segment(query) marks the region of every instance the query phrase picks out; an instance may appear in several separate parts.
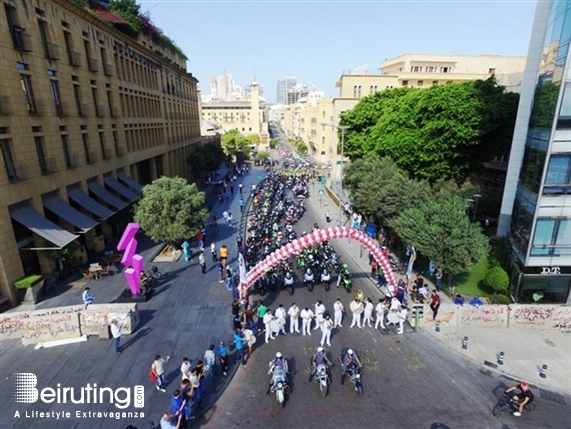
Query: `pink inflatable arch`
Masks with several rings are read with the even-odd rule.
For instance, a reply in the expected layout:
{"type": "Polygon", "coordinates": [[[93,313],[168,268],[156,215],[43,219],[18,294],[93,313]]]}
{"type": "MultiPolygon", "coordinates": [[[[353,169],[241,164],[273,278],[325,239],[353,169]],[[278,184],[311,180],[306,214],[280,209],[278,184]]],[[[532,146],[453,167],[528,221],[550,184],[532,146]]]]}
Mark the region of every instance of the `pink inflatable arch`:
{"type": "Polygon", "coordinates": [[[347,238],[354,239],[359,242],[368,249],[376,260],[383,271],[388,282],[393,287],[393,294],[396,290],[396,280],[386,255],[386,250],[381,249],[375,241],[359,230],[345,227],[333,227],[328,229],[316,231],[301,237],[283,246],[270,254],[247,273],[247,281],[248,287],[253,284],[270,269],[278,265],[281,261],[306,248],[321,242],[335,238],[347,238]]]}

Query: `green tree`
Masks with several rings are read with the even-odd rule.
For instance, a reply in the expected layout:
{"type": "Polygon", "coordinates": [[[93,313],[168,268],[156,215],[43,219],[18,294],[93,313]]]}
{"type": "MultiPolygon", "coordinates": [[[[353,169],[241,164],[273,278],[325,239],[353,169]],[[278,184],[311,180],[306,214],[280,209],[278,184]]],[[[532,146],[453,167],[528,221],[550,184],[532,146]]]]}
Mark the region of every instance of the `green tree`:
{"type": "Polygon", "coordinates": [[[220,166],[227,158],[221,146],[217,142],[213,141],[214,142],[209,142],[195,146],[187,157],[186,162],[191,172],[193,179],[197,181],[204,177],[208,173],[217,170],[220,166]]]}
{"type": "Polygon", "coordinates": [[[420,205],[404,210],[395,221],[395,231],[407,244],[412,245],[424,256],[434,261],[443,271],[455,274],[465,272],[475,263],[487,255],[489,247],[487,239],[476,224],[471,223],[465,211],[465,201],[461,197],[453,195],[443,189],[437,196],[420,205]]]}
{"type": "Polygon", "coordinates": [[[128,23],[132,33],[131,35],[135,37],[138,36],[142,29],[142,24],[140,12],[140,5],[136,4],[136,0],[110,0],[110,9],[122,17],[128,23]]]}
{"type": "Polygon", "coordinates": [[[270,148],[274,149],[275,148],[279,145],[279,139],[274,138],[272,139],[271,139],[269,144],[270,148]]]}
{"type": "Polygon", "coordinates": [[[135,207],[134,218],[149,237],[155,241],[164,241],[170,244],[174,244],[178,241],[194,237],[198,229],[208,219],[208,212],[205,206],[205,194],[199,191],[195,184],[189,184],[184,178],[164,176],[143,187],[143,196],[135,207]]]}
{"type": "Polygon", "coordinates": [[[258,153],[257,156],[258,159],[263,160],[269,159],[270,156],[268,152],[266,151],[262,151],[258,153]]]}
{"type": "Polygon", "coordinates": [[[243,135],[236,129],[233,129],[226,132],[222,137],[222,146],[226,154],[234,156],[236,152],[241,151],[249,156],[250,152],[250,145],[252,144],[248,138],[243,135]]]}
{"type": "Polygon", "coordinates": [[[483,162],[508,151],[511,141],[518,101],[518,94],[506,92],[504,87],[497,85],[494,78],[490,79],[434,86],[426,89],[401,88],[378,92],[361,100],[353,109],[346,112],[341,116],[341,125],[349,126],[345,134],[344,153],[354,160],[370,152],[387,155],[394,159],[398,166],[418,179],[426,179],[432,183],[442,179],[463,182],[469,172],[478,169],[483,162]]]}
{"type": "Polygon", "coordinates": [[[411,180],[402,173],[394,161],[388,157],[380,157],[375,153],[371,153],[347,165],[344,171],[344,188],[350,192],[352,204],[356,211],[364,215],[367,219],[372,220],[384,225],[392,227],[400,212],[410,207],[417,206],[428,200],[430,193],[430,189],[427,183],[411,180]]]}
{"type": "Polygon", "coordinates": [[[503,268],[499,266],[495,266],[489,270],[486,274],[484,279],[484,283],[495,291],[499,294],[505,294],[508,292],[509,282],[509,276],[503,268]]]}
{"type": "Polygon", "coordinates": [[[308,152],[308,148],[306,143],[301,140],[297,140],[294,144],[296,149],[299,153],[303,155],[307,153],[308,152]]]}

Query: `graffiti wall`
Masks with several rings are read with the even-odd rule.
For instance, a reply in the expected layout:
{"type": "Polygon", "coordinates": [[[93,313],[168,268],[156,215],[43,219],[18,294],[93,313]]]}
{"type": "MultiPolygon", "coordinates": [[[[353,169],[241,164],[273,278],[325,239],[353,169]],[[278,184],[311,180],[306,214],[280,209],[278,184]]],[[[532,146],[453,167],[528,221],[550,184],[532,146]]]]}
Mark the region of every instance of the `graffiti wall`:
{"type": "Polygon", "coordinates": [[[460,318],[460,324],[463,326],[476,325],[480,327],[506,327],[508,320],[508,307],[504,305],[485,305],[481,306],[463,306],[459,308],[460,318]]]}
{"type": "Polygon", "coordinates": [[[131,334],[136,328],[140,321],[140,316],[136,304],[95,304],[89,306],[87,311],[82,305],[74,306],[60,307],[35,311],[6,313],[0,316],[0,336],[3,340],[21,338],[24,345],[76,337],[83,335],[99,335],[99,326],[109,324],[115,318],[122,324],[122,333],[126,335],[131,334]]]}
{"type": "Polygon", "coordinates": [[[52,314],[22,319],[21,326],[21,331],[22,343],[26,345],[65,339],[76,338],[80,336],[80,329],[78,313],[67,313],[63,314],[52,314]]]}
{"type": "Polygon", "coordinates": [[[520,327],[533,328],[550,328],[552,311],[556,308],[554,306],[540,305],[535,306],[523,305],[510,305],[509,322],[509,326],[516,328],[520,327]]]}

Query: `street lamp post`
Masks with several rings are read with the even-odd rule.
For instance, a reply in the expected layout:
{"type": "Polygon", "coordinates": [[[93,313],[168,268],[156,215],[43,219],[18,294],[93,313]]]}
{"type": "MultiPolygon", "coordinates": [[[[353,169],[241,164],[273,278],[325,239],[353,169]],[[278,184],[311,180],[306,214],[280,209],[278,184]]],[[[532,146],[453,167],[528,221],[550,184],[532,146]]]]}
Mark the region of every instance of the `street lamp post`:
{"type": "Polygon", "coordinates": [[[472,222],[474,223],[476,219],[476,215],[477,209],[478,201],[481,197],[481,195],[479,194],[475,194],[474,193],[473,198],[475,202],[473,214],[472,218],[472,222]]]}

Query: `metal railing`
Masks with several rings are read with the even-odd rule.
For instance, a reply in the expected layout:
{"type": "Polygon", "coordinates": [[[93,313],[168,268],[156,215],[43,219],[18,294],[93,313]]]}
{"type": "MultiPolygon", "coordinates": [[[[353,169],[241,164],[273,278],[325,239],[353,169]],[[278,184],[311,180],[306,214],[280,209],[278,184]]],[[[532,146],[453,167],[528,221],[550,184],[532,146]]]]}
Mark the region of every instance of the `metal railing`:
{"type": "Polygon", "coordinates": [[[18,182],[26,178],[26,166],[24,162],[16,162],[14,163],[6,163],[6,169],[9,181],[13,183],[18,182]]]}
{"type": "Polygon", "coordinates": [[[9,115],[14,113],[13,111],[12,100],[10,96],[8,95],[0,95],[0,114],[3,115],[9,115]]]}
{"type": "Polygon", "coordinates": [[[89,70],[93,72],[98,72],[99,70],[99,61],[96,59],[92,57],[90,57],[88,58],[89,70]]]}
{"type": "Polygon", "coordinates": [[[41,115],[43,111],[42,107],[43,107],[41,100],[31,96],[25,95],[25,100],[28,112],[31,115],[41,115]]]}
{"type": "Polygon", "coordinates": [[[16,30],[12,30],[12,37],[14,48],[18,50],[27,52],[32,51],[32,40],[31,36],[27,33],[23,31],[16,30]]]}
{"type": "Polygon", "coordinates": [[[66,110],[62,102],[58,100],[54,100],[54,104],[56,112],[56,115],[60,117],[66,116],[65,114],[66,110]]]}
{"type": "Polygon", "coordinates": [[[80,67],[81,65],[81,54],[78,52],[74,51],[70,51],[69,60],[70,58],[70,64],[75,67],[80,67]]]}
{"type": "Polygon", "coordinates": [[[107,76],[112,76],[113,74],[113,68],[112,64],[108,63],[103,63],[104,75],[107,76]]]}

